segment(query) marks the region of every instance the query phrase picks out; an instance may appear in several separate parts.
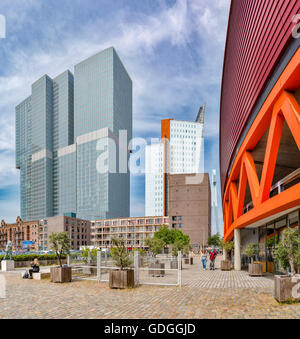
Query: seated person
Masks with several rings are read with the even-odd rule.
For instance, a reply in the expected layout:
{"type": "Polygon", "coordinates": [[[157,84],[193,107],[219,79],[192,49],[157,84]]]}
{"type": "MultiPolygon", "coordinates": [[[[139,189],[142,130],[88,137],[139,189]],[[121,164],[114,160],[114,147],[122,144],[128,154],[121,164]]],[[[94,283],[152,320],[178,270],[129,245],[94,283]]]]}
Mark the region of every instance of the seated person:
{"type": "Polygon", "coordinates": [[[29,270],[30,279],[32,279],[32,273],[38,273],[40,271],[39,262],[37,258],[35,258],[33,262],[31,264],[32,269],[29,270]]]}

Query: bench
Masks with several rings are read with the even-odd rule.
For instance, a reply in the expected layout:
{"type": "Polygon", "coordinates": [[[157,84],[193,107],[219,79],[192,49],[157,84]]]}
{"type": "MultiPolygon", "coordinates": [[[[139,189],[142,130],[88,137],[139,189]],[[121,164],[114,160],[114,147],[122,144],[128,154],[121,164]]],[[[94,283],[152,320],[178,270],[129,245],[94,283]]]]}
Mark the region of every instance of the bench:
{"type": "Polygon", "coordinates": [[[32,273],[32,275],[33,279],[38,280],[46,279],[50,278],[50,272],[40,272],[36,273],[32,273]]]}

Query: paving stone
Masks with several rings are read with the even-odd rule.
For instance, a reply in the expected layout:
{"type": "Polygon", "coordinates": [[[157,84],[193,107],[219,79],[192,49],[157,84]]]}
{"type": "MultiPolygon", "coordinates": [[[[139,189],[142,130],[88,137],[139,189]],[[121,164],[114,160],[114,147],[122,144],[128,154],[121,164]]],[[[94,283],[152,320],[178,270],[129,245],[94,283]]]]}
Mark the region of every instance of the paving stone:
{"type": "Polygon", "coordinates": [[[69,284],[54,284],[47,280],[38,281],[21,279],[19,274],[8,273],[2,274],[6,280],[7,297],[0,300],[0,318],[30,318],[34,319],[43,318],[51,319],[56,318],[111,318],[115,319],[138,318],[142,319],[151,318],[163,319],[182,318],[194,319],[206,318],[210,319],[217,318],[248,318],[300,318],[300,304],[286,305],[279,305],[273,297],[274,282],[272,276],[252,278],[245,272],[239,272],[203,271],[200,266],[200,260],[196,257],[194,266],[184,266],[182,274],[183,287],[142,286],[131,290],[110,290],[107,283],[100,283],[93,281],[75,281],[69,284]]]}

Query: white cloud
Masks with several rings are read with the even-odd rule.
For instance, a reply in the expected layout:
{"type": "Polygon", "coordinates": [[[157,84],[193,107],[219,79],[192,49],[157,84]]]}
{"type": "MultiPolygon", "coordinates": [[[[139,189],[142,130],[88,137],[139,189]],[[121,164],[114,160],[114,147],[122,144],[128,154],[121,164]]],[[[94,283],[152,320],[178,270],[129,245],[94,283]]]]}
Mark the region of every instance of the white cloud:
{"type": "MultiPolygon", "coordinates": [[[[17,181],[17,173],[14,169],[14,160],[12,151],[14,150],[14,126],[15,106],[30,94],[32,83],[46,73],[52,78],[67,69],[73,69],[73,65],[107,47],[114,46],[121,57],[134,82],[134,127],[137,134],[142,135],[152,132],[159,136],[160,119],[170,117],[183,119],[182,113],[184,108],[188,106],[197,107],[206,100],[208,107],[208,112],[206,120],[206,132],[217,144],[218,126],[219,92],[229,4],[229,0],[178,0],[172,7],[162,6],[159,12],[150,14],[115,12],[109,23],[103,24],[103,19],[83,22],[82,29],[74,35],[73,29],[61,29],[61,23],[43,28],[48,34],[48,38],[40,47],[35,40],[32,47],[20,50],[10,46],[9,57],[13,68],[5,71],[6,76],[0,77],[0,121],[1,125],[0,148],[4,165],[0,169],[0,187],[6,185],[8,176],[11,175],[11,183],[17,181]],[[169,49],[169,55],[159,53],[164,48],[169,49]],[[182,54],[182,59],[175,57],[182,54]]],[[[5,8],[11,22],[15,20],[15,30],[22,26],[26,20],[35,20],[29,14],[33,7],[36,11],[42,2],[35,0],[18,0],[18,7],[23,5],[20,18],[16,15],[10,1],[4,0],[5,8]]],[[[196,117],[197,111],[188,113],[196,117]]]]}

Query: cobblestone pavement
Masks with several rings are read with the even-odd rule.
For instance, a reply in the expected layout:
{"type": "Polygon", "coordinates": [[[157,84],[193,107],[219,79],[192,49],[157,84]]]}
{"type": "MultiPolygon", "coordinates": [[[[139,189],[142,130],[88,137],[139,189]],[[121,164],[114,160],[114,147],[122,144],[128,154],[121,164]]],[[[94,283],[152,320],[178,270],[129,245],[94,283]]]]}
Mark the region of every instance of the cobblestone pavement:
{"type": "Polygon", "coordinates": [[[38,281],[21,279],[20,274],[1,274],[0,277],[5,277],[7,290],[6,298],[0,300],[0,318],[159,318],[300,318],[300,304],[286,305],[280,305],[273,299],[273,281],[271,277],[261,278],[249,278],[245,272],[201,271],[199,259],[196,259],[196,264],[192,266],[184,266],[183,275],[184,287],[174,287],[141,286],[131,290],[109,290],[108,284],[89,281],[75,281],[70,284],[53,284],[48,280],[38,281]]]}

